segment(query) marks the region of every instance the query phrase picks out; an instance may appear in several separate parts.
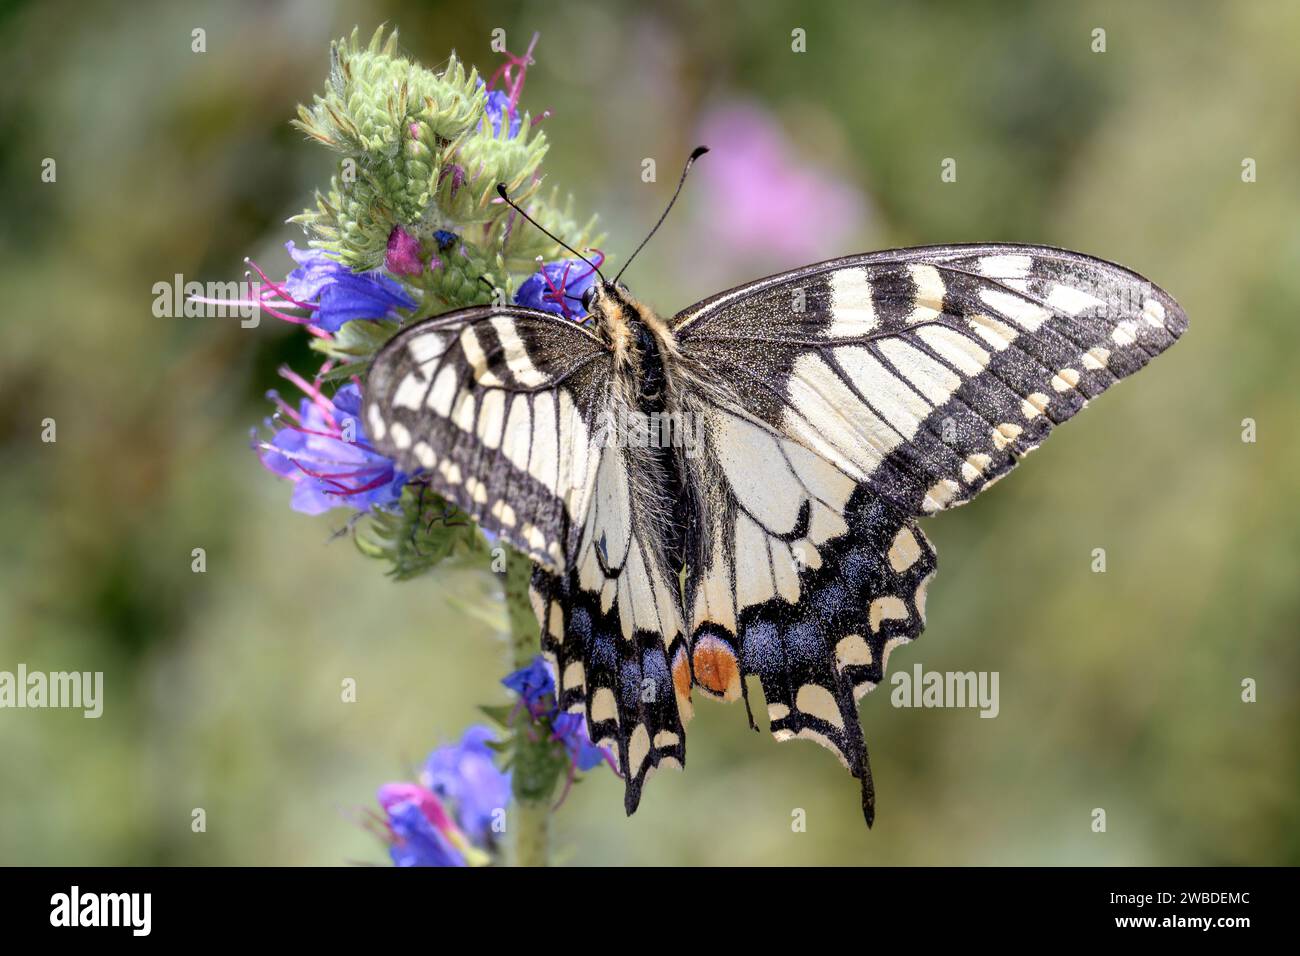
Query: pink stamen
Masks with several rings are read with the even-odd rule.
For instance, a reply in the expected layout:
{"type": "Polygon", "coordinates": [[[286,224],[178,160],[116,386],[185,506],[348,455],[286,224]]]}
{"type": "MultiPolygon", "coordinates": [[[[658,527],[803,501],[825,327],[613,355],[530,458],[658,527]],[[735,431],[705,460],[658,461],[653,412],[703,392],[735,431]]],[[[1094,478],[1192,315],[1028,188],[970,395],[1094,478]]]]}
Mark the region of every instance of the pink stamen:
{"type": "Polygon", "coordinates": [[[492,75],[487,85],[488,90],[494,88],[499,80],[503,81],[508,91],[508,117],[513,120],[517,113],[517,107],[523,88],[528,66],[535,63],[532,55],[541,35],[535,32],[525,53],[522,57],[504,51],[506,60],[492,75]],[[518,74],[514,71],[518,68],[518,74]]]}
{"type": "Polygon", "coordinates": [[[334,409],[332,403],[325,399],[319,388],[319,383],[309,383],[299,375],[287,366],[283,366],[279,371],[282,376],[294,384],[311,399],[314,405],[322,412],[331,428],[337,430],[338,426],[337,421],[334,416],[334,409]]]}
{"type": "Polygon", "coordinates": [[[568,767],[566,779],[564,787],[558,799],[553,805],[552,812],[556,811],[562,806],[570,792],[576,779],[576,765],[570,760],[568,767]]]}
{"type": "Polygon", "coordinates": [[[265,301],[260,306],[263,311],[275,318],[294,324],[302,326],[308,333],[316,337],[328,339],[333,338],[332,334],[312,324],[310,318],[291,315],[267,305],[265,301]]]}
{"type": "Polygon", "coordinates": [[[261,304],[260,300],[257,301],[245,299],[225,299],[196,295],[187,296],[187,301],[215,305],[223,305],[229,307],[241,306],[246,307],[260,308],[261,304]]]}
{"type": "Polygon", "coordinates": [[[338,492],[338,494],[345,496],[360,494],[387,484],[392,480],[385,469],[379,476],[367,483],[350,489],[338,492]]]}
{"type": "MultiPolygon", "coordinates": [[[[540,271],[544,281],[549,288],[549,292],[543,293],[543,299],[558,304],[565,318],[572,319],[573,315],[566,300],[578,297],[567,294],[570,282],[570,269],[577,264],[572,261],[567,261],[560,278],[560,284],[558,289],[543,266],[540,271]]],[[[592,266],[580,275],[574,277],[573,282],[581,282],[595,273],[597,268],[604,263],[605,256],[599,249],[591,249],[595,256],[595,261],[592,266]]]]}
{"type": "MultiPolygon", "coordinates": [[[[312,318],[294,315],[284,311],[288,307],[301,308],[313,313],[319,309],[318,305],[302,302],[289,295],[284,285],[271,280],[255,261],[245,259],[246,263],[255,271],[262,281],[258,299],[254,302],[243,300],[227,304],[253,306],[277,319],[293,324],[304,326],[311,335],[321,338],[332,338],[331,334],[312,324],[312,318]]],[[[214,300],[202,297],[194,297],[195,301],[212,304],[214,300]]]]}
{"type": "Polygon", "coordinates": [[[298,324],[306,326],[310,328],[311,318],[296,316],[281,311],[275,307],[267,304],[265,301],[260,304],[260,308],[275,318],[294,324],[298,324]]]}
{"type": "Polygon", "coordinates": [[[356,478],[374,469],[362,469],[352,472],[328,473],[314,471],[308,468],[295,458],[291,456],[285,456],[290,458],[298,468],[310,477],[333,486],[332,489],[326,489],[326,493],[344,497],[362,493],[381,486],[389,480],[385,469],[383,474],[379,477],[359,486],[351,486],[344,483],[343,479],[356,478]]]}
{"type": "Polygon", "coordinates": [[[534,32],[526,52],[519,62],[520,68],[519,75],[510,91],[510,109],[512,117],[516,112],[518,101],[521,95],[528,66],[534,63],[532,55],[541,34],[534,32]]]}
{"type": "Polygon", "coordinates": [[[603,265],[605,260],[605,254],[600,250],[596,248],[591,248],[586,250],[594,254],[595,260],[592,268],[581,275],[576,277],[576,281],[581,281],[596,273],[597,268],[603,265]]]}
{"type": "MultiPolygon", "coordinates": [[[[350,479],[365,475],[373,471],[373,468],[363,468],[350,471],[336,472],[322,472],[310,471],[308,472],[312,477],[324,480],[328,480],[336,482],[342,488],[348,487],[342,484],[344,479],[350,479]]],[[[308,471],[305,466],[302,466],[304,471],[308,471]]]]}
{"type": "Polygon", "coordinates": [[[275,294],[296,306],[315,311],[319,306],[301,302],[289,295],[282,285],[271,280],[255,262],[250,259],[244,260],[254,269],[266,285],[273,290],[275,294]]]}
{"type": "Polygon", "coordinates": [[[287,415],[301,426],[302,420],[297,410],[284,401],[277,393],[274,397],[274,401],[277,407],[280,412],[287,415]]]}
{"type": "MultiPolygon", "coordinates": [[[[302,452],[283,449],[269,442],[261,441],[257,446],[260,450],[276,454],[293,462],[297,465],[302,461],[306,461],[316,465],[336,465],[340,466],[355,464],[354,462],[321,458],[310,452],[302,452]]],[[[319,473],[312,472],[304,466],[298,466],[312,477],[325,478],[344,478],[364,474],[379,467],[358,469],[351,472],[319,473]]]]}

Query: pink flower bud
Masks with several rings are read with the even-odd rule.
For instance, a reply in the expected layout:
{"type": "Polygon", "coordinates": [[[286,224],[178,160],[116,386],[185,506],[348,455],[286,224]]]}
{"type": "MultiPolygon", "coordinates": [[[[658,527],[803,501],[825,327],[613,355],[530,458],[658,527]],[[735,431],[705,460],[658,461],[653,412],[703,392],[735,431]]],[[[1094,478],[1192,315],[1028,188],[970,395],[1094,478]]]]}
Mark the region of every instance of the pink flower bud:
{"type": "Polygon", "coordinates": [[[395,275],[419,276],[423,271],[424,267],[420,257],[420,242],[400,226],[395,226],[389,236],[385,261],[386,268],[395,275]]]}

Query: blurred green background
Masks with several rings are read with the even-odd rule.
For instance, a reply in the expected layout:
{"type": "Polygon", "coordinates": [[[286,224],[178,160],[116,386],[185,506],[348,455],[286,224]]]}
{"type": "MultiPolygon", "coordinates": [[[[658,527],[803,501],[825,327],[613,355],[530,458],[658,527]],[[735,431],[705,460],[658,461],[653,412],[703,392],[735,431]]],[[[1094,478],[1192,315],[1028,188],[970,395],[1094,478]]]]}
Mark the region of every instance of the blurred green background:
{"type": "Polygon", "coordinates": [[[620,781],[599,772],[580,785],[556,817],[560,861],[578,864],[1227,864],[1300,862],[1298,429],[1300,261],[1300,7],[1291,3],[981,3],[663,4],[410,3],[9,3],[0,11],[0,196],[0,454],[0,669],[104,670],[107,702],[100,721],[67,711],[0,710],[0,864],[333,864],[387,859],[353,819],[383,781],[405,778],[432,746],[458,736],[481,702],[501,702],[506,650],[489,625],[454,610],[447,597],[492,594],[491,575],[466,570],[397,586],[345,540],[328,541],[343,517],[302,517],[247,447],[280,362],[311,369],[303,335],[269,317],[255,330],[226,319],[155,319],[152,284],[170,278],[238,280],[245,254],[282,273],[290,217],[326,179],[331,157],[287,126],[296,106],[324,83],[329,38],[390,21],[409,54],[434,67],[452,50],[491,72],[490,31],[501,26],[516,53],[542,32],[523,105],[550,110],[548,176],[602,218],[610,254],[626,256],[663,205],[682,157],[701,140],[713,147],[675,215],[628,276],[634,290],[668,314],[722,287],[819,257],[915,243],[1004,240],[1064,245],[1130,265],[1176,295],[1192,318],[1189,334],[1146,372],[1107,395],[986,498],[924,525],[941,555],[924,638],[893,657],[894,668],[1000,671],[1001,713],[894,709],[883,687],[861,703],[880,796],[876,830],[862,827],[857,786],[826,751],[749,732],[741,707],[699,703],[686,773],[656,776],[636,817],[624,818],[620,781]],[[730,194],[728,139],[699,139],[739,115],[812,198],[804,205],[730,194]],[[759,224],[737,238],[727,207],[759,224]],[[358,680],[358,702],[340,703],[342,678],[358,680]],[[1093,548],[1107,549],[1108,573],[1090,572],[1093,548]],[[1092,808],[1108,811],[1108,833],[1090,831],[1092,808]],[[660,163],[659,183],[641,182],[645,157],[660,163]],[[207,549],[207,573],[191,573],[193,547],[207,549]],[[190,52],[193,28],[207,29],[207,53],[190,52]],[[191,833],[192,808],[207,810],[207,833],[191,833]],[[57,444],[39,440],[45,417],[57,419],[57,444]],[[957,159],[957,182],[940,182],[942,159],[957,159]],[[1258,681],[1258,703],[1240,701],[1246,677],[1258,681]],[[791,832],[792,809],[807,811],[807,833],[791,832]],[[807,53],[791,52],[793,28],[806,29],[807,53]],[[1258,442],[1242,443],[1242,419],[1257,421],[1258,442]],[[40,181],[45,157],[57,160],[57,182],[40,181]],[[1258,182],[1241,181],[1244,158],[1257,161],[1258,182]],[[1094,28],[1106,30],[1106,53],[1092,52],[1094,28]]]}

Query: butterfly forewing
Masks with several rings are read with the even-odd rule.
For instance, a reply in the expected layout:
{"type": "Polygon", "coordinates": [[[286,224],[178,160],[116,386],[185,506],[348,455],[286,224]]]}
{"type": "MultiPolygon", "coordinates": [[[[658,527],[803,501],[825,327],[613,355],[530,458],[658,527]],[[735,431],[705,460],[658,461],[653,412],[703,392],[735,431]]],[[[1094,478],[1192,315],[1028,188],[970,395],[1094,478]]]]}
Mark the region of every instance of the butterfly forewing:
{"type": "Polygon", "coordinates": [[[930,247],[837,260],[733,290],[679,315],[675,324],[686,360],[746,398],[748,410],[910,513],[924,515],[969,499],[1105,388],[1139,368],[1174,341],[1186,326],[1185,315],[1167,294],[1130,270],[1074,253],[1026,246],[930,247]]]}
{"type": "Polygon", "coordinates": [[[371,441],[408,473],[421,472],[435,491],[457,504],[481,525],[548,568],[562,569],[576,548],[599,461],[598,424],[609,400],[609,352],[597,339],[579,326],[542,311],[484,308],[456,311],[402,330],[375,357],[365,391],[365,421],[371,441]]]}
{"type": "Polygon", "coordinates": [[[373,444],[409,473],[420,473],[433,489],[466,511],[484,528],[528,555],[538,565],[531,593],[542,631],[542,650],[555,672],[560,707],[587,714],[590,736],[616,754],[627,782],[628,812],[636,807],[644,778],[657,766],[684,763],[683,708],[689,708],[690,681],[676,572],[667,565],[661,526],[650,509],[636,506],[633,499],[661,479],[639,453],[612,440],[611,423],[620,419],[609,350],[575,323],[532,310],[480,308],[450,313],[403,330],[377,355],[367,383],[365,418],[373,444]]]}

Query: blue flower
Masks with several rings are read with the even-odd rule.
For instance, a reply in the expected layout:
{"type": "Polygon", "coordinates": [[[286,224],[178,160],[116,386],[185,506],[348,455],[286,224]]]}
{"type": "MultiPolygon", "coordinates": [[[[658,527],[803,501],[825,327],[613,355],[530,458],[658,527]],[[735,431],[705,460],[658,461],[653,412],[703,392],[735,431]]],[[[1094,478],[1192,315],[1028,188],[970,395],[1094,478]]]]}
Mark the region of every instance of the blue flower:
{"type": "Polygon", "coordinates": [[[485,109],[487,117],[492,126],[494,137],[500,138],[504,118],[509,117],[507,138],[515,138],[519,132],[522,120],[517,108],[511,102],[511,97],[503,91],[499,90],[486,91],[485,100],[485,109]]]}
{"type": "Polygon", "coordinates": [[[528,67],[535,62],[532,57],[539,35],[535,33],[526,52],[520,57],[503,50],[506,61],[498,68],[487,82],[479,81],[480,89],[484,91],[486,100],[485,107],[488,118],[493,127],[494,136],[501,138],[502,116],[509,116],[508,137],[513,138],[518,135],[521,123],[518,111],[518,103],[522,94],[528,67]],[[489,89],[499,83],[503,85],[504,89],[489,89]]]}
{"type": "Polygon", "coordinates": [[[465,857],[453,846],[451,842],[428,818],[417,800],[407,800],[386,807],[388,827],[392,837],[389,852],[394,865],[401,867],[462,867],[467,865],[465,857]]]}
{"type": "MultiPolygon", "coordinates": [[[[545,265],[521,284],[515,295],[516,304],[529,308],[555,313],[579,322],[588,315],[582,304],[583,294],[597,281],[594,268],[579,260],[560,260],[545,265]]],[[[597,253],[596,265],[603,263],[603,257],[597,253]]]]}
{"type": "Polygon", "coordinates": [[[557,715],[553,722],[553,738],[562,742],[576,768],[581,771],[587,771],[611,759],[606,750],[592,743],[587,732],[586,719],[582,714],[565,712],[557,715]]]}
{"type": "Polygon", "coordinates": [[[386,815],[380,834],[389,845],[390,855],[397,866],[449,866],[482,865],[490,861],[493,819],[508,805],[511,797],[510,775],[497,769],[489,742],[493,736],[491,729],[476,725],[467,730],[459,743],[436,748],[427,759],[418,783],[394,782],[379,787],[377,798],[386,815]]]}
{"type": "Polygon", "coordinates": [[[535,717],[545,716],[554,706],[555,687],[553,679],[540,656],[535,658],[528,666],[515,671],[502,679],[502,684],[519,695],[531,714],[535,717]]]}
{"type": "Polygon", "coordinates": [[[291,240],[285,246],[297,265],[282,285],[292,302],[316,307],[310,323],[326,332],[336,332],[345,322],[355,320],[376,320],[395,317],[397,309],[412,309],[418,304],[396,280],[379,272],[356,273],[318,249],[297,250],[291,240]]]}
{"type": "Polygon", "coordinates": [[[504,685],[519,695],[533,721],[549,725],[549,738],[563,745],[574,768],[583,771],[590,770],[605,761],[614,766],[611,756],[603,749],[593,744],[588,736],[585,715],[559,711],[555,697],[555,680],[539,655],[527,666],[513,672],[501,681],[504,685]]]}
{"type": "Polygon", "coordinates": [[[270,441],[254,443],[264,467],[296,483],[290,504],[295,511],[316,515],[343,505],[361,510],[394,508],[409,477],[391,461],[374,450],[367,439],[360,414],[361,398],[360,388],[351,382],[338,390],[331,400],[323,395],[317,383],[309,383],[285,367],[280,373],[305,393],[296,410],[274,392],[268,393],[278,406],[282,425],[270,441]]]}
{"type": "Polygon", "coordinates": [[[439,747],[430,754],[421,773],[421,785],[453,806],[456,819],[468,837],[478,845],[488,845],[492,835],[491,828],[495,815],[508,806],[511,798],[511,775],[496,768],[493,750],[487,745],[494,735],[490,728],[480,725],[467,728],[459,744],[439,747]]]}

